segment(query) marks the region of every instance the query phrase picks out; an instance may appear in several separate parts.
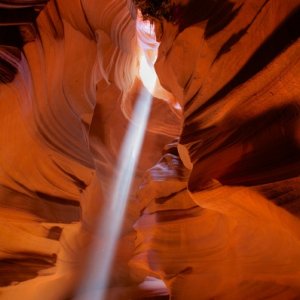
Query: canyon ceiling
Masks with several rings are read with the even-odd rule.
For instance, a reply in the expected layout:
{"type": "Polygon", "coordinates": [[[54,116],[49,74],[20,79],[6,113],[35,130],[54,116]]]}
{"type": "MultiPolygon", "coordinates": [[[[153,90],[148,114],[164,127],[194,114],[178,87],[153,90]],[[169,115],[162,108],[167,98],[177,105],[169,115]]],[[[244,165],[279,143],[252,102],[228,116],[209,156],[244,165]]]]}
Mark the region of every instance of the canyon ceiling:
{"type": "MultiPolygon", "coordinates": [[[[172,299],[177,300],[223,299],[227,300],[262,299],[291,300],[300,299],[300,20],[300,0],[35,0],[0,0],[0,300],[60,300],[73,299],[83,279],[92,243],[105,245],[106,239],[97,232],[98,219],[105,215],[110,200],[109,189],[119,169],[117,163],[124,136],[132,121],[133,111],[139,95],[152,93],[152,106],[143,147],[133,182],[106,292],[106,300],[172,299]],[[154,91],[147,90],[147,80],[142,78],[140,70],[143,54],[159,81],[154,91]]],[[[81,299],[93,300],[93,290],[85,290],[81,299]]]]}

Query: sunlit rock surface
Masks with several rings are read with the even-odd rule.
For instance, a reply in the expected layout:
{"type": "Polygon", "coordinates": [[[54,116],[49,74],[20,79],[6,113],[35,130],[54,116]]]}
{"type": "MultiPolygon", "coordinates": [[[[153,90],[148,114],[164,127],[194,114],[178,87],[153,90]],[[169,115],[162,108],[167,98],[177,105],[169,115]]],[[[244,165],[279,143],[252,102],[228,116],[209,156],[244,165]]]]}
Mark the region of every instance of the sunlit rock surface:
{"type": "MultiPolygon", "coordinates": [[[[300,86],[299,0],[210,1],[179,0],[175,2],[172,19],[152,20],[157,38],[160,42],[155,68],[161,84],[154,92],[153,106],[144,145],[132,189],[107,292],[107,299],[169,299],[189,300],[210,299],[298,299],[300,295],[300,178],[300,144],[299,113],[300,86]]],[[[142,84],[139,72],[141,46],[149,60],[153,60],[158,44],[141,31],[136,34],[136,11],[131,1],[121,0],[83,1],[66,0],[6,1],[0,2],[0,147],[0,299],[57,300],[72,299],[83,276],[91,245],[96,238],[105,243],[94,231],[100,214],[105,212],[110,184],[115,175],[119,150],[142,84]]],[[[94,291],[87,291],[85,296],[87,300],[94,291]]]]}
{"type": "MultiPolygon", "coordinates": [[[[1,204],[1,268],[0,273],[1,299],[42,299],[65,299],[72,296],[83,269],[91,240],[96,238],[93,233],[99,213],[105,209],[106,193],[113,176],[118,153],[130,116],[130,110],[121,107],[131,107],[141,82],[138,78],[138,47],[136,38],[135,21],[129,13],[133,10],[130,2],[122,1],[85,2],[79,1],[39,1],[27,3],[17,2],[1,3],[1,15],[9,14],[12,19],[1,19],[2,25],[7,25],[1,41],[1,144],[0,156],[1,204]],[[32,37],[29,41],[20,33],[25,25],[32,37]],[[16,32],[7,39],[6,32],[16,32]],[[134,80],[136,88],[132,88],[134,80]]],[[[126,298],[133,294],[139,294],[139,284],[144,280],[132,281],[127,265],[134,247],[135,234],[132,226],[139,214],[139,208],[135,205],[129,206],[117,258],[109,294],[115,299],[126,298]]],[[[155,100],[152,132],[168,132],[168,128],[173,129],[167,135],[150,133],[146,137],[143,156],[136,175],[135,190],[144,171],[159,159],[161,147],[179,133],[178,116],[172,112],[166,102],[155,100]],[[160,114],[169,115],[169,122],[158,122],[160,114]]]]}
{"type": "MultiPolygon", "coordinates": [[[[179,6],[179,18],[172,23],[161,20],[161,41],[156,68],[161,83],[178,99],[183,110],[184,119],[178,147],[179,155],[190,174],[185,181],[185,187],[167,186],[166,182],[173,182],[169,175],[176,166],[159,164],[149,171],[153,179],[144,187],[146,195],[151,195],[143,215],[136,224],[138,236],[136,263],[160,275],[166,283],[174,299],[298,299],[300,292],[299,193],[300,189],[299,172],[299,98],[300,52],[298,19],[299,15],[299,1],[191,1],[185,6],[179,6]],[[159,175],[154,171],[160,169],[159,175]],[[148,189],[156,191],[151,194],[148,189]]],[[[178,179],[177,184],[182,184],[182,179],[178,179]]],[[[141,199],[145,198],[142,192],[141,199]]]]}

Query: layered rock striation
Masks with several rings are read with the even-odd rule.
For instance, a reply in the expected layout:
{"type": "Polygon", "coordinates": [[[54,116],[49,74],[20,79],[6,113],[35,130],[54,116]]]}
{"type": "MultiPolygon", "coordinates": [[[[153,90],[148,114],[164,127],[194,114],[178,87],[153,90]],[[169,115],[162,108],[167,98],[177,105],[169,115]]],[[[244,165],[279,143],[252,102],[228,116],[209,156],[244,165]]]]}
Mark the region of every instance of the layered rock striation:
{"type": "MultiPolygon", "coordinates": [[[[0,1],[0,123],[0,295],[0,299],[63,300],[72,298],[83,276],[91,245],[96,239],[105,244],[103,237],[96,235],[96,227],[109,202],[108,191],[115,174],[119,151],[143,82],[139,72],[142,51],[151,65],[157,53],[155,68],[160,82],[153,94],[153,105],[140,161],[135,177],[107,291],[107,299],[200,299],[298,299],[300,295],[300,255],[299,104],[300,88],[299,1],[261,0],[175,1],[68,1],[16,1],[0,1]],[[152,24],[157,41],[138,26],[144,19],[152,24]]],[[[85,299],[90,299],[93,291],[86,291],[85,299]]]]}

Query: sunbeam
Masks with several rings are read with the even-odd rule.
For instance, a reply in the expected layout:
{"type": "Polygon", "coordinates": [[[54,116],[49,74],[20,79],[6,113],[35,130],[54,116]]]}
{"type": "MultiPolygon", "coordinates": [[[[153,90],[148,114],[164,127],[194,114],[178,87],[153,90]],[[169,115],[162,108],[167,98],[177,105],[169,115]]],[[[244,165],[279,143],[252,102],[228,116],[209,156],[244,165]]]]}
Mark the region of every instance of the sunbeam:
{"type": "MultiPolygon", "coordinates": [[[[76,300],[101,300],[105,299],[106,289],[111,273],[111,267],[114,258],[127,204],[127,201],[142,147],[151,108],[152,100],[152,93],[155,87],[157,78],[153,66],[150,66],[144,54],[140,56],[140,77],[144,86],[140,91],[127,132],[124,138],[116,169],[117,173],[112,185],[109,195],[108,207],[104,209],[105,213],[98,217],[100,221],[97,232],[97,241],[92,247],[87,268],[86,273],[75,297],[76,300]]],[[[151,32],[150,24],[147,23],[149,27],[149,32],[151,32]]]]}

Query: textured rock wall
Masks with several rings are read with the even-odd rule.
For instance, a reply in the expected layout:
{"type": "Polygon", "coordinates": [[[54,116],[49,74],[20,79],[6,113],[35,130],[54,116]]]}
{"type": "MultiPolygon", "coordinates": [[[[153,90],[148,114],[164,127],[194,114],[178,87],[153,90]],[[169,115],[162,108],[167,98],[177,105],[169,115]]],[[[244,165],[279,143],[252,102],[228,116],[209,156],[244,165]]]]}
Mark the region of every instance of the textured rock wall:
{"type": "MultiPolygon", "coordinates": [[[[0,299],[44,299],[55,300],[70,297],[74,291],[84,267],[91,240],[95,239],[94,228],[101,212],[105,212],[107,190],[113,176],[120,146],[130,117],[130,108],[133,104],[141,84],[138,78],[138,49],[132,4],[124,1],[0,1],[1,27],[0,69],[1,77],[0,94],[1,118],[0,141],[0,204],[1,208],[0,267],[0,299]]],[[[129,298],[139,290],[135,291],[140,281],[132,281],[127,263],[134,248],[135,235],[131,225],[138,217],[139,209],[134,199],[134,190],[125,220],[111,283],[109,295],[111,299],[129,298]]],[[[170,109],[167,103],[156,100],[152,115],[152,132],[162,131],[168,135],[147,134],[142,158],[134,184],[136,188],[143,172],[158,160],[160,151],[164,144],[169,142],[174,132],[178,134],[177,117],[170,109]],[[165,114],[169,122],[160,123],[157,114],[165,114]]]]}
{"type": "MultiPolygon", "coordinates": [[[[174,299],[298,299],[300,295],[299,152],[299,1],[259,0],[179,1],[175,2],[172,18],[153,20],[157,38],[160,43],[155,67],[162,86],[156,89],[148,131],[129,202],[108,291],[108,299],[122,300],[167,297],[168,292],[174,299]],[[162,278],[168,290],[157,280],[162,278]]],[[[80,280],[92,241],[99,238],[94,233],[99,214],[105,212],[108,188],[113,176],[120,146],[141,86],[138,70],[140,52],[136,38],[134,7],[130,1],[4,1],[0,2],[0,80],[0,207],[0,299],[43,299],[54,300],[71,298],[80,280]]],[[[139,34],[139,38],[151,44],[146,36],[139,34]]]]}
{"type": "Polygon", "coordinates": [[[140,195],[141,199],[148,199],[143,214],[135,226],[138,236],[137,253],[133,263],[157,274],[163,278],[174,299],[298,299],[300,292],[299,194],[300,190],[299,171],[299,97],[300,93],[299,80],[300,60],[299,35],[299,1],[176,1],[175,15],[170,23],[164,19],[154,21],[160,32],[161,41],[156,68],[161,83],[179,102],[183,111],[183,125],[177,148],[171,148],[160,163],[150,170],[140,195]]]}

